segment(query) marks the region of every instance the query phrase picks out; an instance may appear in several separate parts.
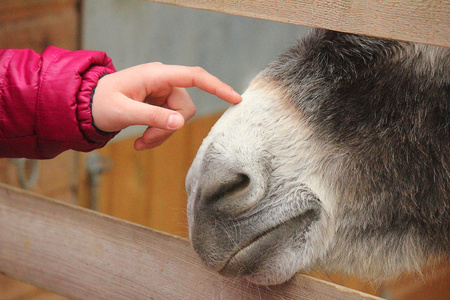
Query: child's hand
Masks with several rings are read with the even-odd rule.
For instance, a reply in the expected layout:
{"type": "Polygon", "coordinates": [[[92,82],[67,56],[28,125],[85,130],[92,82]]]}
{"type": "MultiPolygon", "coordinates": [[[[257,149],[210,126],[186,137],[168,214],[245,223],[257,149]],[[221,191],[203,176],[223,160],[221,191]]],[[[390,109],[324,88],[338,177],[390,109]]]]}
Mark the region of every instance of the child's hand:
{"type": "Polygon", "coordinates": [[[185,122],[195,115],[196,109],[190,97],[184,88],[195,86],[205,91],[215,95],[230,103],[236,104],[241,101],[242,97],[229,86],[201,68],[170,65],[164,65],[160,63],[149,63],[129,68],[103,77],[99,81],[94,94],[92,105],[92,114],[95,126],[102,131],[109,132],[118,131],[132,125],[144,125],[149,126],[142,136],[136,140],[134,146],[137,151],[157,147],[170,137],[173,132],[183,127],[185,122]]]}

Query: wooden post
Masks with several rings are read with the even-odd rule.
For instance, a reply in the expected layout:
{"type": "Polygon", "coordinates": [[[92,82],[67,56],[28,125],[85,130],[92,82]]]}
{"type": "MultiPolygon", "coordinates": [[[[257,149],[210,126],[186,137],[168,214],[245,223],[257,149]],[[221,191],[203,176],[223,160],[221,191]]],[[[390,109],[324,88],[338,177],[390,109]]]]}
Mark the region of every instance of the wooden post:
{"type": "Polygon", "coordinates": [[[225,278],[214,272],[204,268],[186,240],[172,236],[79,207],[69,205],[0,184],[0,273],[74,299],[329,299],[333,298],[346,299],[380,299],[375,297],[304,275],[298,275],[291,281],[285,284],[268,288],[255,286],[235,278],[225,278]]]}
{"type": "Polygon", "coordinates": [[[227,13],[237,15],[306,26],[322,28],[351,33],[401,40],[450,47],[450,0],[400,0],[384,1],[362,0],[321,0],[317,1],[303,0],[224,0],[218,1],[196,0],[152,0],[150,1],[227,13]]]}

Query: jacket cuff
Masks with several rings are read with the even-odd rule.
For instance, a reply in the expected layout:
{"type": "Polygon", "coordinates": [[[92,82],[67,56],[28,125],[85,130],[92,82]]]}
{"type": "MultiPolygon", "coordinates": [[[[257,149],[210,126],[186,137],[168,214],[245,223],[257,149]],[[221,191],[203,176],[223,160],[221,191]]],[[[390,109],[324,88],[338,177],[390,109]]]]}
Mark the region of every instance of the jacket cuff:
{"type": "Polygon", "coordinates": [[[36,134],[38,138],[37,149],[40,158],[51,158],[64,151],[69,149],[86,152],[103,147],[116,133],[104,135],[96,131],[93,125],[92,116],[90,108],[90,97],[100,77],[106,73],[114,73],[115,69],[110,58],[104,52],[83,50],[73,52],[50,46],[41,54],[42,60],[36,110],[36,134]]]}
{"type": "Polygon", "coordinates": [[[120,132],[105,132],[96,128],[94,122],[92,114],[92,100],[98,81],[104,76],[114,72],[114,70],[100,66],[93,66],[86,71],[82,76],[82,82],[77,96],[78,100],[77,111],[77,117],[79,121],[80,130],[89,141],[100,144],[99,147],[103,146],[116,135],[120,132]]]}

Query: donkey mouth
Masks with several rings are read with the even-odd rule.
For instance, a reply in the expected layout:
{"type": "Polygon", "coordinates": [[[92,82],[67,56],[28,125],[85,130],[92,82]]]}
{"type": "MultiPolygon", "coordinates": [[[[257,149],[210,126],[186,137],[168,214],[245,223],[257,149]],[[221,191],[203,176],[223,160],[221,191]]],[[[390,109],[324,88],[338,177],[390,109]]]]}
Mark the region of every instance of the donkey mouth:
{"type": "Polygon", "coordinates": [[[301,249],[304,243],[306,234],[311,224],[318,219],[318,211],[314,209],[306,211],[271,228],[261,233],[247,243],[238,248],[219,271],[222,275],[240,276],[253,275],[257,273],[264,272],[266,268],[277,263],[277,257],[282,255],[288,251],[290,251],[294,248],[301,249]]]}

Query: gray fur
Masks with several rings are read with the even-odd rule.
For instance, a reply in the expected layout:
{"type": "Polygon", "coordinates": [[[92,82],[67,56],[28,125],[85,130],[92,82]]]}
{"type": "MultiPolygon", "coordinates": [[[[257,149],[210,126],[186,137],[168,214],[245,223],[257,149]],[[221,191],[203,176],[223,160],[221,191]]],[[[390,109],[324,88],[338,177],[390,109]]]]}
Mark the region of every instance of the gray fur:
{"type": "Polygon", "coordinates": [[[376,279],[421,267],[436,260],[447,259],[450,248],[449,194],[450,190],[450,49],[399,42],[315,29],[309,36],[280,56],[257,77],[243,96],[244,102],[227,111],[205,140],[192,166],[187,179],[189,197],[188,210],[191,237],[194,248],[207,265],[225,274],[241,276],[260,284],[280,283],[290,278],[297,270],[318,267],[355,273],[376,279]]]}

